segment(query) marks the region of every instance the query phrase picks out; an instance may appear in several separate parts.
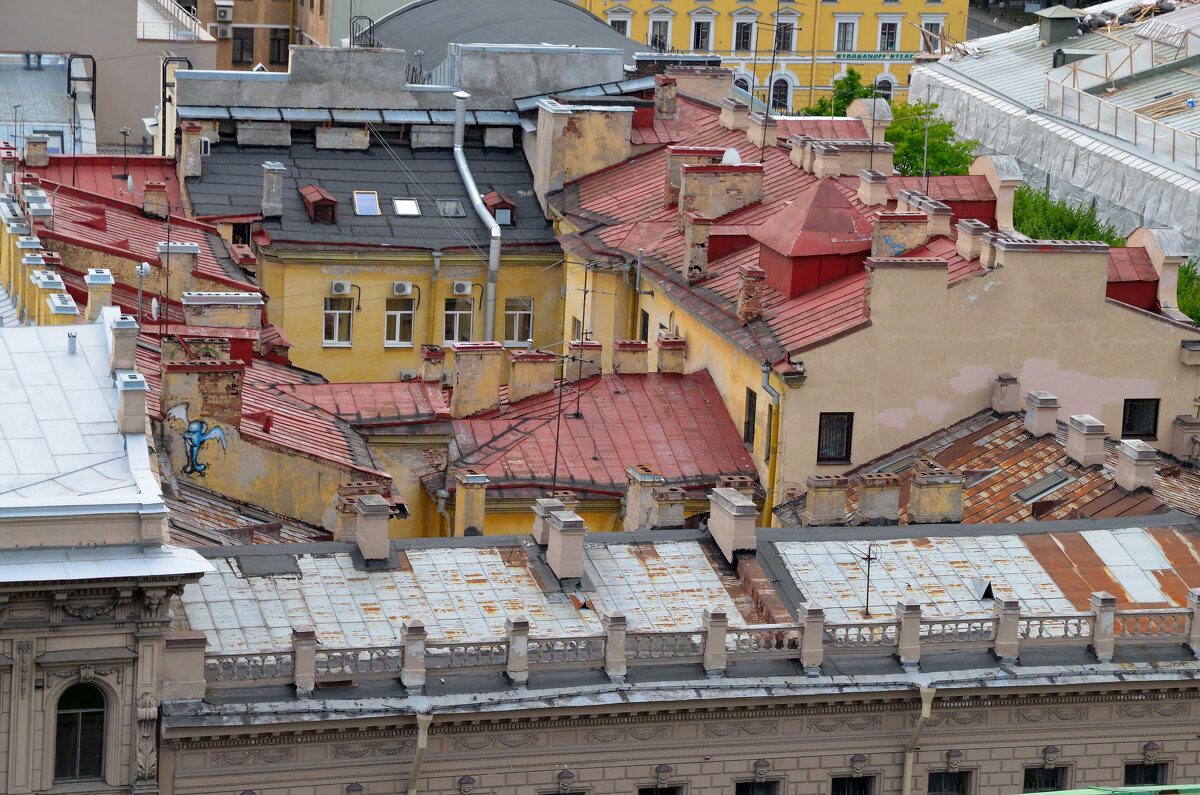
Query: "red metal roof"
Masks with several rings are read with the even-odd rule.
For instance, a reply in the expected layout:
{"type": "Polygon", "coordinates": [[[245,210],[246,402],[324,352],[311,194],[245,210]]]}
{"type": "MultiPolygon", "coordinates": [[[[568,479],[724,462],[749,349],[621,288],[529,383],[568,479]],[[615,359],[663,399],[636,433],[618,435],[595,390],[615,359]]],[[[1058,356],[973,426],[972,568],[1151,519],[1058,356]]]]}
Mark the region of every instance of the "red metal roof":
{"type": "Polygon", "coordinates": [[[955,239],[939,237],[929,241],[924,245],[910,251],[907,255],[916,258],[934,258],[946,260],[948,264],[948,284],[953,285],[985,272],[978,258],[967,260],[958,253],[955,239]]]}
{"type": "Polygon", "coordinates": [[[819,139],[846,139],[865,140],[869,137],[865,127],[860,119],[832,118],[793,117],[776,119],[777,127],[777,139],[788,139],[797,134],[807,135],[819,139]]]}
{"type": "Polygon", "coordinates": [[[419,423],[449,419],[449,408],[443,397],[441,383],[413,380],[401,382],[302,384],[279,385],[280,390],[351,423],[357,427],[419,423]]]}
{"type": "Polygon", "coordinates": [[[854,208],[832,180],[822,180],[799,198],[786,203],[778,213],[753,229],[750,236],[786,257],[801,257],[870,251],[873,224],[854,208]]]}
{"type": "MultiPolygon", "coordinates": [[[[174,158],[131,154],[127,158],[117,155],[51,155],[47,167],[32,167],[22,164],[23,171],[37,174],[44,182],[49,182],[128,203],[141,207],[145,182],[165,183],[169,203],[177,210],[182,210],[184,203],[175,169],[174,158]],[[126,174],[132,179],[134,194],[130,196],[126,174]]],[[[46,193],[53,193],[52,186],[46,193]]]]}
{"type": "Polygon", "coordinates": [[[1146,249],[1141,247],[1115,247],[1109,249],[1108,276],[1108,282],[1157,282],[1159,278],[1148,253],[1146,249]]]}
{"type": "MultiPolygon", "coordinates": [[[[626,465],[645,463],[661,472],[666,485],[710,489],[721,475],[743,474],[757,477],[756,469],[710,375],[705,371],[689,374],[602,375],[568,386],[562,401],[563,415],[558,436],[557,487],[608,495],[622,495],[626,487],[626,465]]],[[[497,487],[550,486],[554,473],[559,392],[555,390],[472,417],[453,421],[458,452],[457,464],[482,470],[497,487]]]]}

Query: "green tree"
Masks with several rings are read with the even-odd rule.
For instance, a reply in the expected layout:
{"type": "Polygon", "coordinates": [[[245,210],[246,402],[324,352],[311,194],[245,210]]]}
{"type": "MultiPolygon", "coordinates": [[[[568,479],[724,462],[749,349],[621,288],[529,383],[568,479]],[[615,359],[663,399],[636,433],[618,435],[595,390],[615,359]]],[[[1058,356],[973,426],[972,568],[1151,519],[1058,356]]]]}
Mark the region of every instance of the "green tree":
{"type": "Polygon", "coordinates": [[[803,112],[807,115],[818,116],[844,116],[848,106],[856,98],[867,98],[873,96],[874,92],[870,86],[862,86],[862,76],[852,68],[847,70],[846,76],[835,81],[832,94],[832,99],[825,97],[819,98],[816,105],[804,108],[803,112]]]}
{"type": "Polygon", "coordinates": [[[1094,207],[1082,207],[1063,200],[1055,200],[1047,192],[1022,185],[1016,189],[1013,210],[1014,225],[1017,231],[1036,239],[1102,241],[1113,247],[1125,247],[1125,239],[1112,224],[1106,224],[1097,217],[1094,207]]]}
{"type": "Polygon", "coordinates": [[[886,141],[895,145],[894,166],[902,175],[917,176],[925,174],[923,165],[926,161],[926,126],[928,123],[928,175],[966,175],[980,142],[972,139],[958,139],[951,123],[936,113],[937,104],[920,102],[898,103],[892,105],[893,121],[886,131],[886,141]]]}
{"type": "Polygon", "coordinates": [[[1200,278],[1198,278],[1197,268],[1198,262],[1196,258],[1191,258],[1179,268],[1177,288],[1178,309],[1200,324],[1200,278]]]}

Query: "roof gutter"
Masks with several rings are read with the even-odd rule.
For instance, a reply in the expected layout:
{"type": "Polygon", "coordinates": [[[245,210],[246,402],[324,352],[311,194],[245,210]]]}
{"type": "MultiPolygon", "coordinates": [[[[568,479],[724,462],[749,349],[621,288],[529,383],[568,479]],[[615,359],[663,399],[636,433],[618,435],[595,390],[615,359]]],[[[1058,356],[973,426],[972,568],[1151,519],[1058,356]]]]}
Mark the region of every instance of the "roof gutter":
{"type": "Polygon", "coordinates": [[[463,152],[465,129],[466,101],[471,95],[464,91],[458,91],[454,93],[455,99],[455,118],[453,138],[453,154],[461,179],[470,199],[472,206],[480,220],[490,231],[490,242],[488,260],[488,268],[484,293],[484,332],[486,341],[496,340],[494,324],[496,299],[496,287],[499,271],[501,239],[501,231],[500,226],[483,202],[463,152]]]}

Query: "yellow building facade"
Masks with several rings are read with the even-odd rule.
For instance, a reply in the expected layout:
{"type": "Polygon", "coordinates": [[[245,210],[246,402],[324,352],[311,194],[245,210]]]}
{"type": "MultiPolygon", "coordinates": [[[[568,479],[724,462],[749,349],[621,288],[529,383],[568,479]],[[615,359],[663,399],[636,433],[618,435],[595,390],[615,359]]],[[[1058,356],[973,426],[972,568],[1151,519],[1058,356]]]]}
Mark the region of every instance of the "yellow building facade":
{"type": "Polygon", "coordinates": [[[731,0],[580,0],[580,4],[626,35],[657,50],[719,54],[725,66],[733,69],[735,85],[781,112],[797,113],[831,93],[833,83],[853,68],[863,76],[863,85],[877,85],[882,97],[904,99],[907,95],[913,58],[923,51],[937,51],[941,43],[965,39],[968,4],[965,0],[884,0],[875,3],[864,0],[780,0],[774,4],[731,0]]]}

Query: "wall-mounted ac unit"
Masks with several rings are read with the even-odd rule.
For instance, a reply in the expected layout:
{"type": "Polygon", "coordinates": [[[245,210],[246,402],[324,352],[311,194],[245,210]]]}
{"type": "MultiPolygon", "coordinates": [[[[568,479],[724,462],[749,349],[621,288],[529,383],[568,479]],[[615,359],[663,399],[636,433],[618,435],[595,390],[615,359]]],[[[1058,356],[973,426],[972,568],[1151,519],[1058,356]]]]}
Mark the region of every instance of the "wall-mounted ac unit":
{"type": "Polygon", "coordinates": [[[223,5],[217,5],[216,10],[216,18],[218,22],[229,23],[233,21],[233,9],[232,5],[227,6],[223,5]]]}
{"type": "Polygon", "coordinates": [[[402,281],[393,282],[393,294],[396,296],[410,296],[413,292],[413,286],[412,282],[402,281]]]}
{"type": "Polygon", "coordinates": [[[458,296],[467,296],[471,295],[472,287],[472,283],[468,281],[454,281],[452,285],[452,294],[458,296]]]}
{"type": "Polygon", "coordinates": [[[333,281],[330,288],[333,295],[349,295],[352,289],[350,281],[333,281]]]}
{"type": "Polygon", "coordinates": [[[220,24],[216,26],[217,34],[217,39],[232,39],[232,26],[227,24],[220,24]]]}
{"type": "Polygon", "coordinates": [[[400,375],[400,379],[402,382],[415,380],[417,376],[417,370],[402,370],[400,375]]]}

